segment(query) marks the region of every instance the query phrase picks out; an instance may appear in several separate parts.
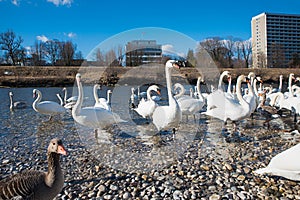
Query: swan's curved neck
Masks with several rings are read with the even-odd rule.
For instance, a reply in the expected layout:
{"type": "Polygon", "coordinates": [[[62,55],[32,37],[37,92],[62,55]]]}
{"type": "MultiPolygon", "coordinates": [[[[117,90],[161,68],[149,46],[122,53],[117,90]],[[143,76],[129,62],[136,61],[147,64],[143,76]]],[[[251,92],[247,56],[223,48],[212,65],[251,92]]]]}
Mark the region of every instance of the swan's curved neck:
{"type": "Polygon", "coordinates": [[[96,85],[94,85],[93,92],[94,98],[97,104],[98,102],[99,104],[99,99],[97,91],[98,86],[96,85]]]}
{"type": "Polygon", "coordinates": [[[64,102],[66,105],[67,101],[67,89],[65,87],[64,92],[64,102]]]}
{"type": "Polygon", "coordinates": [[[110,103],[110,92],[111,91],[107,90],[107,103],[110,103]]]}
{"type": "Polygon", "coordinates": [[[184,95],[185,93],[185,89],[182,84],[176,84],[176,87],[177,85],[180,90],[179,93],[174,96],[177,98],[178,98],[184,95]]]}
{"type": "Polygon", "coordinates": [[[63,101],[60,95],[58,94],[55,95],[58,97],[58,98],[60,102],[60,105],[63,106],[63,101]]]}
{"type": "Polygon", "coordinates": [[[10,99],[10,110],[13,110],[13,96],[11,95],[9,95],[10,99]]]}
{"type": "Polygon", "coordinates": [[[37,97],[35,101],[34,100],[34,105],[38,104],[41,100],[42,99],[42,95],[40,91],[39,90],[35,91],[37,92],[37,97]]]}
{"type": "Polygon", "coordinates": [[[204,100],[204,98],[201,92],[200,84],[201,80],[201,77],[198,77],[197,83],[196,88],[197,86],[197,93],[200,100],[204,100]]]}
{"type": "Polygon", "coordinates": [[[75,115],[76,116],[80,114],[82,104],[83,100],[83,92],[82,85],[80,80],[77,80],[78,92],[78,97],[77,101],[72,110],[72,115],[75,115]]]}
{"type": "Polygon", "coordinates": [[[151,95],[152,88],[150,86],[147,90],[147,100],[153,101],[152,100],[151,95]]]}
{"type": "Polygon", "coordinates": [[[292,97],[293,96],[292,85],[292,77],[290,74],[289,79],[289,84],[288,82],[289,86],[289,97],[292,97]]]}
{"type": "MultiPolygon", "coordinates": [[[[241,87],[242,81],[242,77],[240,76],[237,81],[236,86],[236,91],[237,99],[239,100],[240,104],[245,105],[243,104],[248,104],[242,96],[241,87]]],[[[248,82],[248,87],[251,88],[250,82],[249,84],[248,82]]]]}
{"type": "Polygon", "coordinates": [[[218,89],[223,90],[222,87],[222,83],[223,79],[226,74],[223,72],[220,77],[221,78],[219,78],[218,89]]]}
{"type": "Polygon", "coordinates": [[[271,100],[270,105],[273,106],[274,106],[277,101],[278,97],[279,99],[279,105],[281,109],[283,103],[284,97],[283,93],[279,92],[278,92],[275,97],[271,100]]]}
{"type": "Polygon", "coordinates": [[[172,95],[171,88],[172,84],[171,79],[171,68],[166,67],[165,69],[166,77],[167,90],[168,94],[169,105],[175,101],[174,97],[172,95]]]}
{"type": "Polygon", "coordinates": [[[279,92],[281,92],[282,88],[282,78],[284,77],[280,76],[279,81],[278,93],[279,92]]]}
{"type": "Polygon", "coordinates": [[[253,91],[254,89],[254,93],[257,97],[258,95],[257,83],[257,79],[254,79],[253,81],[253,85],[252,83],[253,88],[252,93],[253,91]]]}
{"type": "Polygon", "coordinates": [[[231,86],[232,80],[233,79],[229,78],[228,88],[227,89],[227,93],[230,93],[231,95],[231,86]]]}

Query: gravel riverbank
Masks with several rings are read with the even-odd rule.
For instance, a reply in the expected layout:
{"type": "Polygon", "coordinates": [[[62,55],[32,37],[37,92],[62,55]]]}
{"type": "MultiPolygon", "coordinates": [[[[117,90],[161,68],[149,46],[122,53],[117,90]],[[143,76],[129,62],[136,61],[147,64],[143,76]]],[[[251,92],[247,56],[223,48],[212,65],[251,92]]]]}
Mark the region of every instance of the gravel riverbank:
{"type": "MultiPolygon", "coordinates": [[[[24,133],[24,135],[12,134],[2,137],[0,156],[0,173],[2,178],[25,169],[31,169],[46,170],[46,147],[50,138],[55,137],[61,137],[69,155],[61,157],[61,162],[65,175],[65,186],[56,199],[187,199],[300,199],[300,187],[299,183],[279,177],[253,174],[254,170],[264,167],[269,163],[270,159],[280,152],[300,142],[300,134],[296,131],[292,132],[293,129],[284,130],[275,126],[271,131],[261,127],[245,125],[241,126],[237,134],[231,134],[226,130],[216,134],[222,139],[218,142],[212,140],[208,135],[204,137],[205,133],[200,131],[200,136],[188,144],[185,153],[175,161],[160,169],[153,169],[146,173],[130,173],[116,169],[103,163],[99,157],[95,156],[86,144],[80,139],[73,122],[70,120],[66,122],[43,122],[36,127],[36,133],[24,133]]],[[[7,130],[18,124],[16,124],[6,126],[7,130]]]]}

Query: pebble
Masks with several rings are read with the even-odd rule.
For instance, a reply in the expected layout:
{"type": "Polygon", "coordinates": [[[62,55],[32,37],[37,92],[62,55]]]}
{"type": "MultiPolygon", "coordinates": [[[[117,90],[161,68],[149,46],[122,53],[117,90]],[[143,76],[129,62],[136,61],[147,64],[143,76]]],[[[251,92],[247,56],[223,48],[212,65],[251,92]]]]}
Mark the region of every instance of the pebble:
{"type": "MultiPolygon", "coordinates": [[[[6,152],[5,137],[0,135],[0,173],[3,178],[22,170],[32,168],[43,170],[47,170],[44,140],[54,136],[60,136],[64,138],[64,143],[70,150],[68,156],[61,156],[61,163],[65,176],[65,183],[63,191],[54,200],[71,199],[94,199],[98,200],[103,199],[200,199],[218,200],[223,199],[300,199],[300,183],[279,177],[264,175],[255,175],[253,171],[267,165],[276,154],[300,142],[300,135],[296,134],[291,141],[280,136],[280,131],[274,132],[262,129],[255,132],[242,129],[244,135],[252,138],[252,140],[223,142],[206,141],[200,144],[199,139],[184,143],[186,149],[182,155],[165,165],[140,173],[134,171],[130,172],[116,168],[115,165],[122,165],[127,168],[132,167],[126,161],[133,158],[129,157],[135,153],[136,149],[148,148],[150,154],[151,147],[139,144],[141,148],[137,148],[137,145],[132,138],[124,139],[124,144],[130,150],[130,154],[118,155],[118,146],[114,146],[115,154],[111,155],[109,152],[97,151],[89,151],[86,144],[79,138],[72,121],[66,129],[55,131],[58,126],[54,127],[38,127],[35,123],[32,127],[37,127],[32,135],[19,135],[25,140],[10,138],[10,144],[20,143],[12,151],[6,152]],[[101,159],[96,159],[95,153],[101,153],[101,159]],[[106,161],[112,160],[109,164],[102,161],[102,157],[106,161]],[[39,149],[35,152],[31,152],[32,149],[39,149]],[[39,133],[39,129],[46,130],[39,133]],[[34,140],[29,142],[26,140],[34,140]]],[[[148,163],[142,162],[141,158],[137,158],[133,162],[142,168],[147,168],[148,163]]],[[[117,142],[121,139],[116,137],[113,142],[117,142]]],[[[160,156],[157,160],[164,161],[160,156]]],[[[168,144],[160,148],[167,148],[168,144]]],[[[218,135],[224,138],[226,136],[218,135]]]]}

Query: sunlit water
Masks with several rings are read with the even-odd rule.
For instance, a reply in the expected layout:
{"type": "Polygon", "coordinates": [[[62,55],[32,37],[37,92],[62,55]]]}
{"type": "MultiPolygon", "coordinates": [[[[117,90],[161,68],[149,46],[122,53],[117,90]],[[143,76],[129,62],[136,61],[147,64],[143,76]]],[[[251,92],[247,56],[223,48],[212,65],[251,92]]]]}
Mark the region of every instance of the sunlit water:
{"type": "MultiPolygon", "coordinates": [[[[174,140],[171,132],[163,132],[158,136],[155,126],[151,122],[142,118],[130,108],[129,102],[131,93],[131,87],[127,86],[118,86],[113,88],[112,101],[111,105],[113,112],[119,114],[121,118],[127,122],[118,124],[107,130],[98,130],[98,138],[95,138],[94,130],[82,126],[75,123],[69,111],[62,115],[56,116],[54,121],[48,121],[49,116],[43,115],[34,111],[32,107],[33,100],[32,93],[33,88],[1,88],[0,91],[0,149],[7,149],[7,155],[0,155],[0,162],[8,156],[13,154],[13,149],[25,147],[29,148],[38,146],[44,152],[50,138],[57,137],[64,139],[71,138],[80,139],[83,145],[88,146],[88,150],[103,164],[122,170],[131,172],[142,171],[147,171],[163,167],[173,162],[184,154],[188,146],[195,142],[201,143],[201,147],[200,151],[207,151],[213,148],[221,151],[227,148],[228,143],[227,138],[232,137],[231,122],[225,127],[221,121],[209,118],[199,113],[194,121],[193,116],[189,116],[188,121],[184,115],[183,120],[176,134],[174,140]],[[19,109],[12,112],[9,109],[9,91],[14,92],[14,101],[24,101],[28,104],[26,109],[19,109]]],[[[256,131],[263,127],[263,119],[256,115],[253,120],[249,119],[239,122],[237,133],[234,134],[240,135],[244,129],[250,129],[256,131]]],[[[50,87],[52,88],[37,88],[43,93],[43,100],[47,100],[59,102],[55,94],[59,93],[63,96],[62,88],[50,87]]],[[[92,106],[94,103],[91,86],[84,88],[85,97],[84,106],[92,106]]],[[[280,119],[272,121],[272,126],[281,129],[287,128],[287,124],[280,119]]],[[[161,106],[167,104],[166,90],[162,88],[162,101],[158,102],[161,106]]],[[[100,97],[106,96],[106,90],[109,89],[105,87],[99,93],[100,97]]],[[[73,89],[71,86],[68,90],[68,95],[72,94],[73,89]]],[[[254,139],[250,137],[243,139],[248,140],[254,139]]],[[[78,90],[74,88],[74,96],[78,90]]]]}

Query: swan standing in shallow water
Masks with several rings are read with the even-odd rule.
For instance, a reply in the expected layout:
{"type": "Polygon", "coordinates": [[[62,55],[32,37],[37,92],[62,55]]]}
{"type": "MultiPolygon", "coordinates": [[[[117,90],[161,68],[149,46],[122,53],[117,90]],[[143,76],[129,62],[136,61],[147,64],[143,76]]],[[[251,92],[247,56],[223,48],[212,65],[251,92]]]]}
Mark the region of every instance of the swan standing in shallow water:
{"type": "Polygon", "coordinates": [[[208,110],[212,108],[217,107],[221,104],[223,104],[225,100],[225,98],[229,97],[232,98],[232,95],[228,93],[223,91],[222,84],[223,79],[226,75],[229,78],[231,75],[229,71],[224,71],[220,76],[218,85],[218,89],[214,91],[207,96],[207,108],[208,110]]]}
{"type": "Polygon", "coordinates": [[[268,174],[285,177],[286,178],[291,180],[300,181],[300,163],[298,158],[300,154],[300,144],[298,144],[278,154],[274,157],[271,160],[267,167],[260,169],[256,170],[255,173],[260,174],[268,174]]]}
{"type": "Polygon", "coordinates": [[[178,64],[175,60],[168,60],[165,65],[166,81],[167,87],[168,99],[169,105],[165,106],[158,106],[155,110],[153,114],[153,122],[156,127],[158,131],[172,129],[173,131],[173,137],[175,133],[175,128],[177,128],[182,118],[182,114],[179,106],[177,102],[173,96],[171,86],[172,86],[171,79],[171,71],[173,67],[178,68],[180,68],[178,64]]]}
{"type": "Polygon", "coordinates": [[[111,90],[107,90],[107,99],[103,98],[99,98],[98,95],[97,90],[102,88],[101,87],[99,84],[95,84],[94,87],[93,91],[94,95],[95,103],[94,107],[98,107],[103,108],[107,110],[111,111],[110,102],[110,94],[112,94],[111,90]]]}
{"type": "Polygon", "coordinates": [[[186,119],[188,120],[188,115],[192,115],[194,116],[194,120],[196,120],[195,118],[195,114],[200,111],[203,107],[205,103],[204,98],[201,94],[200,87],[200,82],[202,81],[202,77],[200,76],[197,81],[197,92],[198,90],[197,96],[200,99],[196,99],[190,96],[184,97],[186,98],[179,97],[177,100],[178,103],[182,113],[182,115],[186,115],[186,119]]]}
{"type": "Polygon", "coordinates": [[[10,102],[10,110],[13,111],[15,109],[22,109],[27,107],[26,103],[24,102],[18,101],[14,102],[13,99],[13,93],[11,92],[9,92],[10,102]]]}
{"type": "Polygon", "coordinates": [[[240,75],[237,80],[236,87],[236,93],[238,101],[238,102],[234,100],[226,98],[222,98],[224,99],[223,103],[220,103],[219,105],[207,110],[207,111],[203,113],[209,116],[220,119],[226,123],[228,119],[229,120],[233,121],[233,122],[235,126],[235,122],[243,119],[249,116],[251,111],[250,108],[249,104],[243,99],[241,92],[241,85],[243,81],[246,81],[246,77],[244,75],[240,75]]]}
{"type": "Polygon", "coordinates": [[[77,73],[76,78],[78,89],[78,97],[77,101],[72,110],[72,116],[75,121],[80,124],[95,129],[95,136],[97,139],[97,129],[99,128],[103,129],[108,128],[114,124],[121,122],[125,122],[124,120],[120,119],[120,118],[117,114],[113,113],[110,111],[103,108],[95,107],[86,107],[82,108],[83,98],[83,89],[81,81],[81,75],[77,73]]]}
{"type": "Polygon", "coordinates": [[[152,99],[151,95],[151,91],[154,91],[160,95],[159,87],[156,85],[151,85],[147,90],[147,99],[146,101],[143,97],[140,101],[137,108],[134,109],[136,112],[144,118],[152,117],[152,115],[157,106],[158,106],[156,102],[152,99]]]}
{"type": "Polygon", "coordinates": [[[42,93],[39,90],[35,89],[33,91],[33,95],[34,99],[37,95],[37,97],[33,103],[32,106],[35,111],[41,113],[41,114],[50,115],[49,121],[50,120],[52,120],[53,116],[54,115],[61,114],[65,112],[66,110],[64,107],[57,103],[52,101],[43,101],[41,102],[42,97],[42,93]]]}

